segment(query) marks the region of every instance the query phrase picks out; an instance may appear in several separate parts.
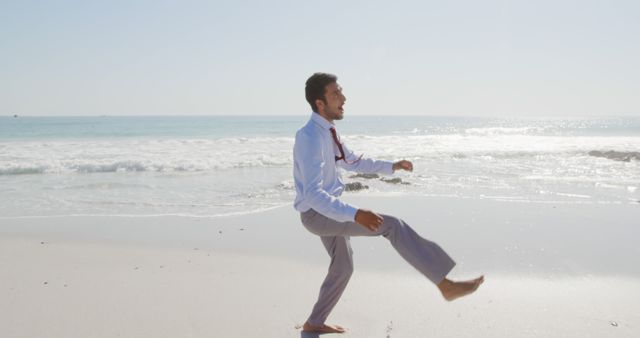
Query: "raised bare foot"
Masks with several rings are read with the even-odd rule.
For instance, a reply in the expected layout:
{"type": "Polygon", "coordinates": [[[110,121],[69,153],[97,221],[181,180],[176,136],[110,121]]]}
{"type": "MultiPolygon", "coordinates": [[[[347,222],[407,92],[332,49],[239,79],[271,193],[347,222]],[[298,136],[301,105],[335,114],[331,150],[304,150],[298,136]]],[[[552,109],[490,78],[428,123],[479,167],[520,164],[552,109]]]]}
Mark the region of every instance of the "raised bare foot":
{"type": "Polygon", "coordinates": [[[438,286],[443,296],[447,301],[451,301],[460,297],[465,296],[474,292],[482,284],[484,280],[484,276],[481,276],[475,279],[467,281],[456,282],[446,279],[443,280],[438,286]]]}
{"type": "Polygon", "coordinates": [[[307,322],[303,325],[303,331],[306,332],[328,333],[343,333],[346,331],[343,327],[336,325],[329,325],[323,324],[319,326],[313,325],[307,322]]]}

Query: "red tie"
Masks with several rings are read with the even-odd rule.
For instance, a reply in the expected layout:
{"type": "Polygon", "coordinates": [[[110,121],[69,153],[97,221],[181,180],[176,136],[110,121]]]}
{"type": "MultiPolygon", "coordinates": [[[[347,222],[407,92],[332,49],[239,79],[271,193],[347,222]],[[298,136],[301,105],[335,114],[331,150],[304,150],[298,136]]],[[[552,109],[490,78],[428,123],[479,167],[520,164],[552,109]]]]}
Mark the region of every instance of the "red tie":
{"type": "Polygon", "coordinates": [[[344,151],[342,145],[339,140],[335,128],[330,128],[331,133],[334,141],[338,148],[340,153],[340,156],[335,156],[335,161],[343,160],[348,164],[353,164],[357,162],[361,159],[363,155],[360,155],[360,156],[356,161],[352,162],[350,162],[346,160],[344,151]]]}
{"type": "Polygon", "coordinates": [[[344,160],[345,158],[344,151],[342,146],[338,139],[337,134],[335,128],[330,128],[331,133],[334,141],[338,148],[340,152],[341,157],[335,156],[335,161],[344,160]]]}

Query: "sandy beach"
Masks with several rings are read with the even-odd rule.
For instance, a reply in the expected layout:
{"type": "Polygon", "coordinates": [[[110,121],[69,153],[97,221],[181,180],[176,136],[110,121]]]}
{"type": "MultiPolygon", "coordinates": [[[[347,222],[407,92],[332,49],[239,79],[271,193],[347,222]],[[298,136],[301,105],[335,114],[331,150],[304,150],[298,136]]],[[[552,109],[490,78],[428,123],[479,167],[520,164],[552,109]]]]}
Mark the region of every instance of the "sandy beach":
{"type": "MultiPolygon", "coordinates": [[[[328,266],[328,258],[318,238],[304,230],[291,205],[259,213],[220,218],[172,217],[62,217],[0,218],[0,337],[315,337],[300,332],[328,266]]],[[[422,235],[441,244],[458,263],[451,277],[468,278],[484,272],[487,281],[475,295],[448,304],[431,284],[403,261],[383,238],[352,238],[356,271],[342,299],[328,321],[348,327],[345,337],[630,337],[640,336],[640,284],[638,204],[579,204],[502,202],[493,200],[408,196],[385,197],[365,194],[349,194],[344,198],[358,206],[402,217],[422,235]]]]}
{"type": "Polygon", "coordinates": [[[640,338],[640,44],[640,1],[191,1],[26,1],[0,0],[0,330],[0,338],[521,338],[640,338]],[[312,233],[327,235],[365,232],[380,226],[385,236],[342,238],[321,238],[312,233]],[[346,328],[343,334],[306,334],[302,328],[328,330],[321,322],[346,328]],[[361,224],[344,230],[338,222],[357,218],[361,224]],[[299,211],[316,210],[305,215],[305,228],[299,211]]]}

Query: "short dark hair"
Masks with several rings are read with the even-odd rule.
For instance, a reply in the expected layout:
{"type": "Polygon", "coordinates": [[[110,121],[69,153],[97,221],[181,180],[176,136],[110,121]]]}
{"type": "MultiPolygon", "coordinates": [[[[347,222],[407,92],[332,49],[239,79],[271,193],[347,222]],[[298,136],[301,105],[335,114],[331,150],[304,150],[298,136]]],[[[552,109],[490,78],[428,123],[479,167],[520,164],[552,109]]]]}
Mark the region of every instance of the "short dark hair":
{"type": "Polygon", "coordinates": [[[330,84],[337,82],[337,76],[332,74],[319,72],[314,74],[307,79],[305,89],[305,96],[308,103],[310,104],[313,111],[317,112],[316,100],[320,99],[321,100],[326,103],[326,99],[324,95],[325,91],[325,87],[330,84]]]}

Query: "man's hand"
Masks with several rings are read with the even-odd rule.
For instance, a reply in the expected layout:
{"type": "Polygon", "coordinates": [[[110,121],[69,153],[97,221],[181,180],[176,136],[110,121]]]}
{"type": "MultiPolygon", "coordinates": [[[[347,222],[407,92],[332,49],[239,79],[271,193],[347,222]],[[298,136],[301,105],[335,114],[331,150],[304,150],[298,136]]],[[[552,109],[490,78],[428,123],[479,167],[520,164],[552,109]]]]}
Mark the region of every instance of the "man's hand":
{"type": "Polygon", "coordinates": [[[393,165],[393,171],[399,170],[400,169],[408,171],[412,171],[413,170],[413,166],[411,162],[406,160],[400,160],[402,161],[395,162],[393,165]]]}
{"type": "Polygon", "coordinates": [[[358,209],[358,210],[355,216],[355,221],[359,224],[365,227],[371,231],[377,231],[379,227],[383,222],[383,218],[379,215],[371,211],[363,209],[358,209]]]}

